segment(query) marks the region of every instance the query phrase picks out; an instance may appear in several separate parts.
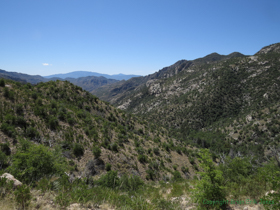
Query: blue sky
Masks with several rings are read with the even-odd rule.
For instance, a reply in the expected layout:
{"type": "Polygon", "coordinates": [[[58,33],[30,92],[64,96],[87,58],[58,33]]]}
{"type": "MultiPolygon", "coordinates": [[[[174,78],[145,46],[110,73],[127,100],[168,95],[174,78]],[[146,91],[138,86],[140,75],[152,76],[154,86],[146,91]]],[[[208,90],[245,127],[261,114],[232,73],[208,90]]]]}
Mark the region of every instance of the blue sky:
{"type": "Polygon", "coordinates": [[[92,71],[101,73],[114,74],[120,73],[145,75],[150,74],[181,59],[191,60],[215,52],[222,54],[227,54],[236,51],[249,55],[254,54],[263,47],[270,44],[280,42],[280,0],[233,0],[98,0],[0,0],[0,25],[1,29],[0,38],[0,69],[36,75],[47,75],[77,71],[92,71]]]}

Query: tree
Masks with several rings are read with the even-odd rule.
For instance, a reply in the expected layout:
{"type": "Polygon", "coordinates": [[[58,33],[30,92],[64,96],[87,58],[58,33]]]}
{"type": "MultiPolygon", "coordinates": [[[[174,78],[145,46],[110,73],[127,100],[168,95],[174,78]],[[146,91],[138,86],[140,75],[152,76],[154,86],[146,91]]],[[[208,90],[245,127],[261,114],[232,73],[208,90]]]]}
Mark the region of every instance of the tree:
{"type": "Polygon", "coordinates": [[[217,169],[212,160],[211,157],[210,151],[206,149],[202,149],[199,153],[200,159],[199,157],[200,165],[200,166],[203,170],[203,172],[197,172],[200,176],[200,181],[199,179],[198,183],[193,191],[192,197],[194,201],[198,203],[199,208],[197,209],[225,209],[226,204],[227,202],[225,196],[225,190],[223,186],[223,176],[222,171],[217,169]]]}

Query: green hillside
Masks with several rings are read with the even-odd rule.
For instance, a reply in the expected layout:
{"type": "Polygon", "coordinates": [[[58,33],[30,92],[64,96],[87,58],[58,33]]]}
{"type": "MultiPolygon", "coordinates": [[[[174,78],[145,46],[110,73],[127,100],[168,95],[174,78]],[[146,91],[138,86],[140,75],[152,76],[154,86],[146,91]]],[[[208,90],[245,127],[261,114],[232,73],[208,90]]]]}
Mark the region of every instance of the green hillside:
{"type": "MultiPolygon", "coordinates": [[[[226,59],[222,59],[216,54],[212,54],[201,59],[197,59],[187,66],[187,61],[182,61],[160,71],[160,75],[173,75],[162,78],[157,76],[153,79],[148,78],[140,83],[134,89],[116,93],[111,97],[106,99],[119,108],[144,117],[163,126],[170,131],[170,135],[190,145],[209,149],[216,154],[223,152],[227,154],[248,153],[248,147],[251,153],[260,154],[263,158],[271,146],[279,144],[279,121],[280,93],[279,89],[280,83],[280,58],[279,43],[264,48],[253,56],[230,56],[226,59]]],[[[106,92],[102,95],[112,93],[117,89],[109,90],[107,85],[96,93],[106,92]]],[[[119,91],[134,81],[130,80],[118,86],[119,91]]]]}

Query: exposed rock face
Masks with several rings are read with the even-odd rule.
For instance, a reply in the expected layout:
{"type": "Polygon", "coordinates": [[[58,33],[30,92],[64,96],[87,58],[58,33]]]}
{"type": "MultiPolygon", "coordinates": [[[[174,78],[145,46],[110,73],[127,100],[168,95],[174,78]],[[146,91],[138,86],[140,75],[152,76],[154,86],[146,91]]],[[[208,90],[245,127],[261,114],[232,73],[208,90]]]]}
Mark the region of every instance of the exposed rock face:
{"type": "Polygon", "coordinates": [[[22,185],[22,183],[18,180],[14,178],[14,176],[8,173],[4,173],[0,178],[8,178],[6,179],[14,182],[14,188],[16,188],[22,185]]]}
{"type": "Polygon", "coordinates": [[[156,80],[150,80],[146,82],[146,85],[149,89],[149,94],[152,95],[161,93],[161,88],[159,83],[155,83],[158,81],[156,80]]]}
{"type": "Polygon", "coordinates": [[[127,109],[130,104],[131,100],[129,98],[128,101],[127,101],[121,105],[116,108],[118,108],[123,110],[127,109]]]}

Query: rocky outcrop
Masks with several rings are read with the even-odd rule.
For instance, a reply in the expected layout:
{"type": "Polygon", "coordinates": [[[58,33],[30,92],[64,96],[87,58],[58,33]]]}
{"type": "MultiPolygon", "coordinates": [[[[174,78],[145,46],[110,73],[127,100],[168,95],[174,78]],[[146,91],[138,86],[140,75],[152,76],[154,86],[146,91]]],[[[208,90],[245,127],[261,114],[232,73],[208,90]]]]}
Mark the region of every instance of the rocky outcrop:
{"type": "Polygon", "coordinates": [[[161,87],[159,83],[158,82],[157,84],[158,80],[150,80],[146,82],[146,85],[149,89],[149,94],[151,95],[158,94],[162,92],[161,87]]]}
{"type": "Polygon", "coordinates": [[[22,183],[18,180],[14,178],[14,176],[8,173],[4,173],[0,178],[3,179],[1,178],[6,178],[8,182],[9,179],[9,181],[13,181],[14,185],[14,188],[16,188],[22,185],[22,183]]]}
{"type": "Polygon", "coordinates": [[[280,43],[276,43],[278,44],[273,44],[265,47],[263,48],[258,52],[255,54],[266,54],[272,52],[274,52],[279,53],[280,51],[280,43]]]}

